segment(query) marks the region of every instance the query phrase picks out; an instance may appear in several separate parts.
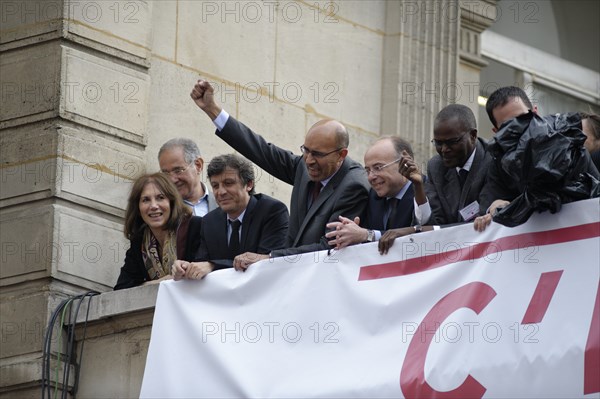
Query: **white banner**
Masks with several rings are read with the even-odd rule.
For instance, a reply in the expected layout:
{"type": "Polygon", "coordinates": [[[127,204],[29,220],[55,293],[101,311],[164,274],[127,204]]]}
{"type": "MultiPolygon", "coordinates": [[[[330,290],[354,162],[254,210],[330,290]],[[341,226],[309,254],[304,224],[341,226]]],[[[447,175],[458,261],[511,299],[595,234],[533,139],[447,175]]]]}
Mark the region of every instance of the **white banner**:
{"type": "Polygon", "coordinates": [[[598,199],[564,205],[559,214],[534,214],[528,223],[511,229],[493,223],[483,234],[476,233],[470,224],[397,239],[389,254],[380,256],[375,243],[350,247],[328,255],[326,251],[264,261],[251,267],[244,273],[228,270],[216,271],[200,281],[166,281],[160,285],[141,395],[145,398],[249,397],[262,398],[352,397],[463,398],[547,398],[600,397],[600,208],[598,199]]]}

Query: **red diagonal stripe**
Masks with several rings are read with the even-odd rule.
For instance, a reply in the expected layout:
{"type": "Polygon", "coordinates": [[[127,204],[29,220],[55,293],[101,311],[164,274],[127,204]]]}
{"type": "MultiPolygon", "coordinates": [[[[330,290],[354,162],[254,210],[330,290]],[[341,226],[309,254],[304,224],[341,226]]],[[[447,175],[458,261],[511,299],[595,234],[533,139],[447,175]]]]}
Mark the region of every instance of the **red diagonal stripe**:
{"type": "Polygon", "coordinates": [[[600,281],[597,289],[596,300],[592,316],[592,321],[590,326],[588,338],[585,350],[584,361],[584,395],[600,392],[600,378],[598,377],[600,374],[600,281]]]}
{"type": "Polygon", "coordinates": [[[407,275],[422,272],[458,262],[477,259],[498,252],[523,248],[524,244],[528,246],[534,245],[539,246],[555,244],[587,239],[600,236],[600,222],[586,224],[539,232],[527,233],[500,238],[490,242],[480,243],[460,249],[394,262],[365,266],[361,267],[358,279],[359,281],[393,277],[407,275]]]}
{"type": "Polygon", "coordinates": [[[541,274],[537,285],[522,321],[521,324],[525,324],[540,323],[543,319],[563,272],[561,269],[560,271],[548,272],[541,274]]]}

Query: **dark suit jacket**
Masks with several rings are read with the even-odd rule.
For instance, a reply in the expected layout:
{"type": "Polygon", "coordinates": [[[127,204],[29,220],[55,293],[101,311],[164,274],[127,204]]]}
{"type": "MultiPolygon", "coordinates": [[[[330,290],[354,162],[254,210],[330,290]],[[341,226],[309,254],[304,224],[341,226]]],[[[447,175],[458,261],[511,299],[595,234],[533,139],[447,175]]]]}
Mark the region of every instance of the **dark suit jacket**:
{"type": "MultiPolygon", "coordinates": [[[[261,254],[268,254],[273,250],[284,247],[288,226],[289,217],[287,207],[282,202],[263,194],[255,194],[250,199],[243,218],[241,229],[240,247],[241,253],[250,252],[261,254]]],[[[195,261],[211,261],[215,266],[215,270],[232,267],[232,259],[229,254],[227,234],[227,214],[219,208],[204,215],[202,224],[200,246],[195,256],[195,261]]]]}
{"type": "MultiPolygon", "coordinates": [[[[145,267],[142,255],[142,247],[143,235],[138,233],[130,242],[130,247],[126,253],[124,264],[121,269],[119,277],[114,289],[116,290],[139,286],[150,279],[145,267]]],[[[184,260],[191,261],[200,245],[200,234],[202,222],[202,217],[191,216],[187,222],[182,222],[177,232],[177,257],[184,260]]]]}
{"type": "Polygon", "coordinates": [[[272,255],[276,257],[321,250],[330,248],[325,237],[327,222],[336,221],[340,215],[352,218],[359,216],[363,219],[368,197],[369,186],[364,170],[361,165],[347,157],[340,168],[323,189],[312,206],[307,211],[307,200],[310,180],[302,156],[297,156],[270,143],[230,116],[222,131],[217,131],[217,135],[239,152],[271,175],[293,186],[290,204],[290,220],[285,249],[273,251],[272,255]]]}
{"type": "MultiPolygon", "coordinates": [[[[369,198],[367,210],[367,214],[365,222],[361,223],[362,227],[374,230],[385,231],[384,221],[386,198],[378,197],[375,191],[372,188],[369,192],[369,198]]],[[[397,203],[397,212],[395,216],[390,222],[390,228],[398,228],[411,226],[413,222],[414,210],[414,186],[411,184],[400,201],[397,203]]]]}
{"type": "Polygon", "coordinates": [[[464,221],[458,211],[476,200],[481,205],[482,201],[480,197],[492,159],[487,150],[487,143],[479,137],[476,143],[476,153],[466,181],[461,191],[458,175],[455,168],[446,168],[439,154],[432,157],[428,163],[428,177],[425,186],[426,194],[431,207],[432,214],[428,224],[437,225],[456,223],[464,221]]]}

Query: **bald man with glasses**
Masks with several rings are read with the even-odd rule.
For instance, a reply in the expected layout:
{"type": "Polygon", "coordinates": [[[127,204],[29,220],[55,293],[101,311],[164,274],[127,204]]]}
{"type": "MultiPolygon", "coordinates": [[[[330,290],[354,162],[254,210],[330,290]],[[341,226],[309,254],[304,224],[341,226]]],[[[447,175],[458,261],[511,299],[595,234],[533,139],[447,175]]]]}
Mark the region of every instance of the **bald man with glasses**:
{"type": "Polygon", "coordinates": [[[371,189],[370,190],[366,216],[364,220],[353,220],[342,216],[338,222],[329,223],[326,227],[334,229],[326,234],[330,245],[334,245],[338,248],[366,242],[378,241],[387,230],[412,226],[411,232],[421,231],[421,225],[428,221],[431,211],[424,189],[424,178],[414,159],[412,148],[406,140],[396,136],[379,138],[365,153],[364,157],[365,169],[371,189]]]}
{"type": "MultiPolygon", "coordinates": [[[[338,220],[339,216],[346,215],[352,218],[363,216],[368,197],[368,183],[362,166],[348,157],[349,136],[345,128],[340,122],[328,119],[317,122],[308,131],[300,148],[302,155],[300,156],[269,143],[262,137],[232,117],[214,101],[214,88],[207,81],[199,80],[191,91],[191,96],[197,106],[207,114],[217,127],[216,134],[236,150],[273,176],[293,186],[290,204],[290,217],[285,249],[271,251],[270,257],[277,257],[328,249],[332,248],[325,237],[327,223],[338,220]]],[[[238,269],[247,267],[252,263],[270,256],[247,253],[237,256],[233,265],[238,269]]]]}

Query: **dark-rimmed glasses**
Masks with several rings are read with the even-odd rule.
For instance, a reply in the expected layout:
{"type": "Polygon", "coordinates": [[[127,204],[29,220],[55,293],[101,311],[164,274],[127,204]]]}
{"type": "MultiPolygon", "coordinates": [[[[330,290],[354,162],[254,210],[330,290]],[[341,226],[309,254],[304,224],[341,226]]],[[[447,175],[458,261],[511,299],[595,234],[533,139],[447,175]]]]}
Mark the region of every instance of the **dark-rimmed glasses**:
{"type": "Polygon", "coordinates": [[[301,144],[300,149],[302,153],[302,154],[306,155],[306,156],[310,154],[311,155],[315,158],[322,158],[335,152],[339,151],[343,149],[343,147],[338,148],[332,151],[325,153],[317,151],[314,151],[308,148],[301,144]]]}
{"type": "Polygon", "coordinates": [[[445,140],[440,140],[432,139],[430,142],[434,144],[436,148],[442,148],[445,144],[448,148],[452,147],[462,141],[462,140],[466,134],[470,133],[470,130],[456,138],[445,140]]]}

